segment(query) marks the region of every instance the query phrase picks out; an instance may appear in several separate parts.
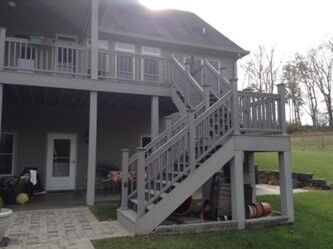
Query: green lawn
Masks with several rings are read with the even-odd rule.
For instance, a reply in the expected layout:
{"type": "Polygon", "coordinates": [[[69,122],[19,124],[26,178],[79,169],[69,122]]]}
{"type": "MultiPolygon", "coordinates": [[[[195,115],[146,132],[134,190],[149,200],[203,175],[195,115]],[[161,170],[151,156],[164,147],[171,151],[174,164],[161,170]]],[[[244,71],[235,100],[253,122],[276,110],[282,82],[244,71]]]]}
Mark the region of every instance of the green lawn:
{"type": "Polygon", "coordinates": [[[117,218],[117,209],[120,205],[120,203],[118,202],[114,202],[112,203],[104,204],[100,204],[90,208],[90,210],[95,216],[99,221],[103,221],[116,220],[117,218]]]}
{"type": "MultiPolygon", "coordinates": [[[[333,132],[318,133],[320,132],[310,132],[308,133],[298,133],[291,136],[292,148],[292,168],[293,172],[313,173],[315,178],[325,178],[328,182],[333,183],[333,132]]],[[[271,170],[278,170],[278,161],[276,153],[257,153],[255,158],[256,162],[260,169],[271,170]]]]}
{"type": "MultiPolygon", "coordinates": [[[[207,233],[188,235],[164,236],[142,236],[130,238],[106,239],[92,242],[96,249],[117,249],[134,248],[157,249],[176,249],[189,248],[193,249],[197,248],[208,249],[218,248],[229,249],[264,249],[268,248],[273,249],[279,249],[284,248],[289,249],[329,249],[333,248],[333,238],[332,234],[333,228],[333,192],[313,192],[298,194],[294,195],[295,203],[296,222],[293,225],[254,230],[234,231],[215,233],[207,233]]],[[[264,196],[263,199],[273,204],[273,207],[278,207],[279,196],[264,196]]]]}

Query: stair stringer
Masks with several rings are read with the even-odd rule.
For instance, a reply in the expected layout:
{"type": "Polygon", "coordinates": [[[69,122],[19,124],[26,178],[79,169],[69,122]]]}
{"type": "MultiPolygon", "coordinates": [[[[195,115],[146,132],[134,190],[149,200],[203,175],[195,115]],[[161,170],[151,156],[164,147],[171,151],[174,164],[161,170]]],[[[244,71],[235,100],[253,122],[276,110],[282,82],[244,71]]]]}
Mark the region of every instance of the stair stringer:
{"type": "Polygon", "coordinates": [[[175,90],[173,88],[171,91],[171,98],[177,108],[179,112],[182,116],[186,115],[186,111],[187,109],[185,105],[178,95],[177,94],[175,90]]]}
{"type": "Polygon", "coordinates": [[[204,184],[208,180],[217,172],[225,166],[234,156],[234,140],[232,136],[230,139],[226,141],[222,147],[217,151],[190,175],[186,179],[176,186],[173,190],[142,217],[136,217],[135,227],[133,232],[137,235],[142,235],[151,233],[154,229],[158,226],[174,211],[188,198],[204,184]]]}

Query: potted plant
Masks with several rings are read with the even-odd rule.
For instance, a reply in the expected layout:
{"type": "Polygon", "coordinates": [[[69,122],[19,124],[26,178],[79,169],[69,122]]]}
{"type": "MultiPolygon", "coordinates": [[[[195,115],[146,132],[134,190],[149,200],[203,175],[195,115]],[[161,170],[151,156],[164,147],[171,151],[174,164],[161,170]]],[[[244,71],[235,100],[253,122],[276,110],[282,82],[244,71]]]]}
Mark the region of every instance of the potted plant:
{"type": "Polygon", "coordinates": [[[4,237],[5,234],[7,230],[8,229],[10,216],[12,215],[12,210],[4,208],[3,207],[3,201],[1,197],[0,198],[0,246],[6,246],[8,243],[9,239],[4,237]]]}

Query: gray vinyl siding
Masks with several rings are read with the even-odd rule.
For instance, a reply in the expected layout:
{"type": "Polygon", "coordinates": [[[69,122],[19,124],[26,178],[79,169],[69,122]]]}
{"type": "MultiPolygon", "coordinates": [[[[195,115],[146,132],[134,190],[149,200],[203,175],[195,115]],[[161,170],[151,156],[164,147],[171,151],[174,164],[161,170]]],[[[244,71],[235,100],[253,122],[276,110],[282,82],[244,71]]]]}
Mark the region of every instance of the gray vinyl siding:
{"type": "MultiPolygon", "coordinates": [[[[89,115],[86,110],[59,108],[34,107],[29,108],[21,107],[5,108],[3,118],[3,130],[10,131],[14,131],[16,135],[15,175],[19,175],[25,167],[38,167],[44,187],[45,186],[47,137],[47,133],[65,133],[78,134],[76,188],[79,189],[84,189],[86,185],[88,144],[86,135],[88,130],[88,119],[89,115]]],[[[132,154],[139,145],[140,135],[146,134],[150,134],[150,113],[134,113],[125,112],[121,113],[111,112],[99,112],[98,125],[97,150],[97,162],[111,162],[121,170],[121,149],[128,148],[132,154]]]]}

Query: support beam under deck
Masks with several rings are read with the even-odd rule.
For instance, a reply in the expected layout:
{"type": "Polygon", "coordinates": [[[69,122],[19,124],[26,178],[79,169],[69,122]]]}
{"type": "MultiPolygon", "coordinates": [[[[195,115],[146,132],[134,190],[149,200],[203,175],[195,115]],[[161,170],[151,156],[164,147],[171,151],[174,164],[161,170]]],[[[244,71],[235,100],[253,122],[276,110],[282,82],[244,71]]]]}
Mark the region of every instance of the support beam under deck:
{"type": "Polygon", "coordinates": [[[98,101],[97,96],[97,92],[90,92],[90,102],[89,125],[89,135],[88,154],[87,185],[87,189],[86,204],[89,206],[93,206],[95,202],[95,182],[96,176],[95,178],[96,172],[96,158],[97,136],[97,105],[98,101]]]}

